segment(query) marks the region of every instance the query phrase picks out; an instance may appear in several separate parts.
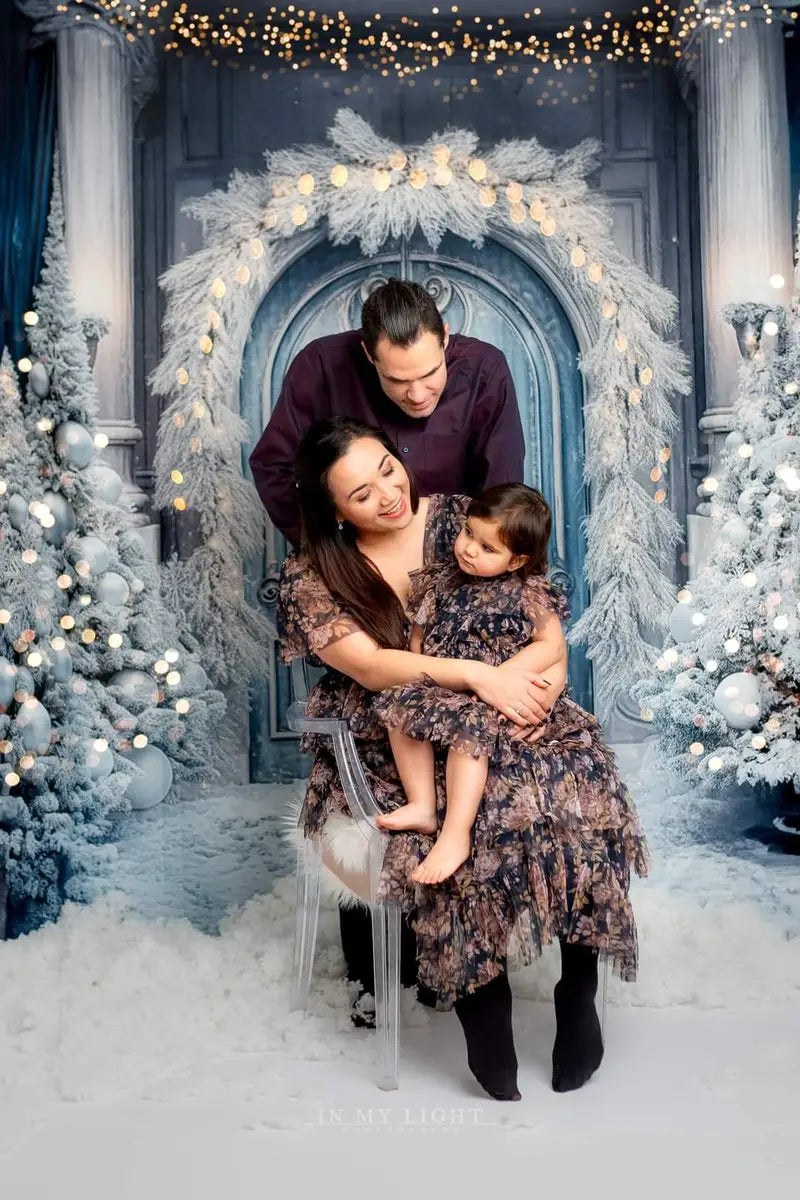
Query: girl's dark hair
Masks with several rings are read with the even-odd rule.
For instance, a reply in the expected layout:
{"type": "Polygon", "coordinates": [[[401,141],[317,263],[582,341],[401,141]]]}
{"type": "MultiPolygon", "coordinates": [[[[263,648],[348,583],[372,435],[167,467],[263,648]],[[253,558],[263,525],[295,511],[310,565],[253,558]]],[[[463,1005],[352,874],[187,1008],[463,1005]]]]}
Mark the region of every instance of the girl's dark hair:
{"type": "Polygon", "coordinates": [[[395,278],[391,278],[372,292],[363,305],[361,328],[362,339],[371,358],[375,358],[378,342],[384,335],[391,344],[404,348],[413,344],[426,332],[433,332],[443,346],[445,338],[443,319],[433,299],[426,289],[420,285],[395,278]]]}
{"type": "Polygon", "coordinates": [[[528,560],[519,570],[524,575],[545,574],[547,569],[547,551],[551,530],[551,514],[549,506],[540,492],[521,483],[497,485],[487,489],[469,503],[467,515],[498,522],[498,533],[502,541],[514,555],[526,555],[528,560]]]}
{"type": "MultiPolygon", "coordinates": [[[[333,596],[381,647],[402,649],[406,643],[405,614],[397,595],[356,545],[357,530],[346,521],[339,530],[335,505],[328,486],[328,475],[332,466],[345,455],[353,442],[363,438],[375,439],[394,457],[400,458],[385,432],[354,419],[339,417],[317,421],[310,427],[300,442],[294,463],[302,525],[301,547],[333,596]]],[[[411,511],[418,512],[419,496],[414,477],[409,473],[411,511]]]]}

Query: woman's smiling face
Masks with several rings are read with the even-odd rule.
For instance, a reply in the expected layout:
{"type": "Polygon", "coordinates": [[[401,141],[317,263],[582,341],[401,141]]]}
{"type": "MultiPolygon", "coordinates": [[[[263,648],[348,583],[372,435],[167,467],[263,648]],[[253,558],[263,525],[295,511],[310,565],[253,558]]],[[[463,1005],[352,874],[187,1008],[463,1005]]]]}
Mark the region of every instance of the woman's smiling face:
{"type": "Polygon", "coordinates": [[[327,482],[339,521],[347,521],[361,532],[386,532],[407,527],[414,515],[411,506],[409,478],[401,462],[376,439],[365,437],[353,441],[346,452],[329,470],[327,482]]]}

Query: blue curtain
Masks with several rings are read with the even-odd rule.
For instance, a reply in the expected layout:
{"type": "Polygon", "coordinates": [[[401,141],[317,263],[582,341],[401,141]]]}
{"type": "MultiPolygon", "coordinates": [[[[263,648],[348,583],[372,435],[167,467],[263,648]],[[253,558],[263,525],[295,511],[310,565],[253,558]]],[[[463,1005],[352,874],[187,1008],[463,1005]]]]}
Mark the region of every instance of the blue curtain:
{"type": "Polygon", "coordinates": [[[796,36],[786,40],[786,73],[790,136],[792,207],[793,219],[797,220],[798,202],[798,193],[800,193],[800,39],[796,36]]]}
{"type": "Polygon", "coordinates": [[[33,286],[38,277],[50,194],[55,132],[56,85],[55,46],[51,41],[38,46],[31,45],[29,21],[10,4],[0,1],[0,172],[0,306],[2,317],[2,340],[17,360],[26,352],[23,313],[30,307],[33,286]]]}

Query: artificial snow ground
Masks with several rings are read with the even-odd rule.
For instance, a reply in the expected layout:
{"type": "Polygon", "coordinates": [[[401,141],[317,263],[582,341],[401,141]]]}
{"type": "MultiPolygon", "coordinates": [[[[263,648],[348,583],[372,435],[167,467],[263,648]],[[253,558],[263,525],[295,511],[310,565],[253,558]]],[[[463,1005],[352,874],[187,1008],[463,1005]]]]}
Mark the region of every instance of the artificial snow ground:
{"type": "Polygon", "coordinates": [[[654,862],[653,878],[633,885],[642,952],[639,983],[609,986],[605,1061],[581,1092],[557,1096],[549,1088],[549,1059],[555,1027],[550,995],[558,961],[554,953],[511,979],[522,1102],[494,1104],[471,1081],[456,1015],[433,1013],[403,992],[400,1089],[381,1093],[372,1079],[373,1034],[351,1028],[334,911],[323,911],[311,1007],[307,1015],[287,1012],[293,923],[293,863],[278,837],[281,810],[295,788],[239,788],[131,817],[122,831],[114,894],[85,907],[69,907],[57,925],[0,946],[0,1181],[4,1196],[67,1200],[203,1200],[280,1195],[374,1197],[423,1193],[462,1187],[467,1197],[510,1185],[520,1195],[579,1197],[750,1197],[756,1190],[797,1195],[797,1117],[800,1087],[800,858],[780,857],[733,835],[753,820],[750,802],[738,796],[716,804],[670,794],[651,766],[649,748],[619,747],[619,757],[648,831],[654,862]]]}

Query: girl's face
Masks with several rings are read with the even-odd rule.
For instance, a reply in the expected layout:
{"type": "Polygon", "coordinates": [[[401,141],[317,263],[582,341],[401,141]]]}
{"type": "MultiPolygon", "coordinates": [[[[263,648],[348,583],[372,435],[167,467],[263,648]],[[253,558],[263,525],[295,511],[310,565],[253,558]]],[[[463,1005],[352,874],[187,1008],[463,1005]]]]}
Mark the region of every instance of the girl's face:
{"type": "Polygon", "coordinates": [[[526,556],[514,555],[502,541],[499,534],[499,525],[497,521],[472,516],[467,518],[465,523],[455,542],[454,553],[459,565],[464,572],[482,578],[491,578],[508,571],[516,570],[526,562],[526,556]]]}
{"type": "Polygon", "coordinates": [[[411,504],[409,478],[401,462],[376,439],[365,437],[354,441],[343,456],[328,471],[328,488],[336,508],[337,520],[349,522],[362,533],[383,533],[406,528],[413,519],[411,504]]]}

